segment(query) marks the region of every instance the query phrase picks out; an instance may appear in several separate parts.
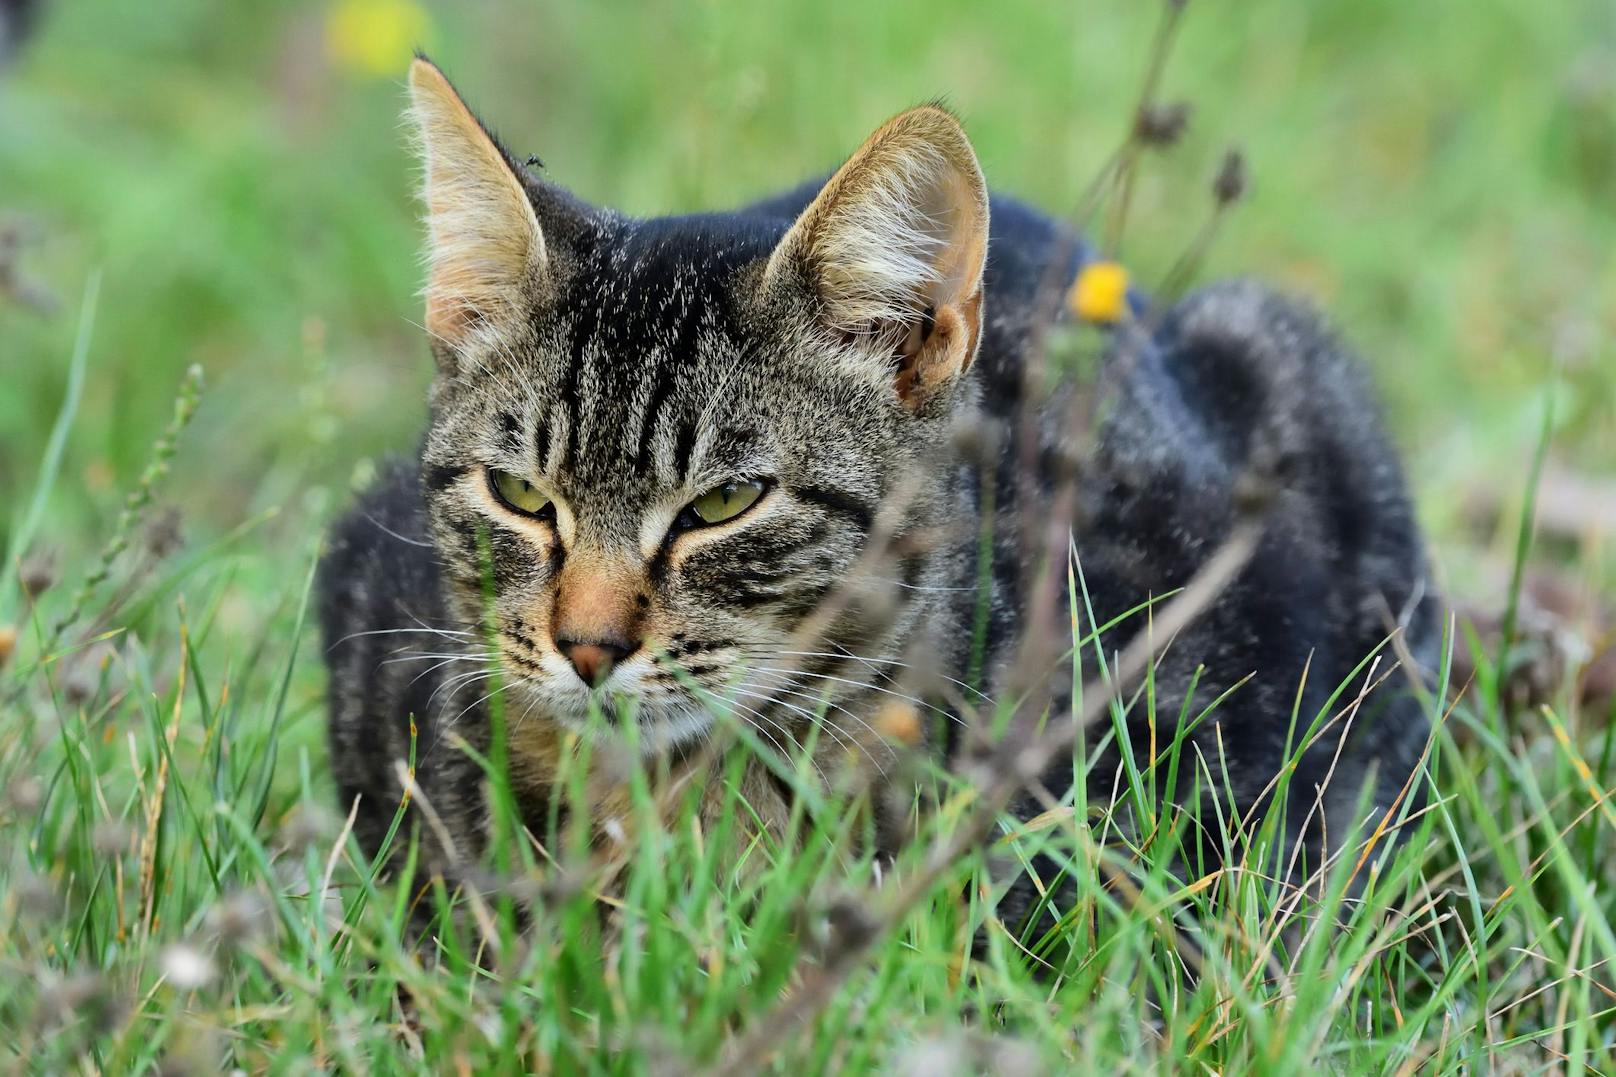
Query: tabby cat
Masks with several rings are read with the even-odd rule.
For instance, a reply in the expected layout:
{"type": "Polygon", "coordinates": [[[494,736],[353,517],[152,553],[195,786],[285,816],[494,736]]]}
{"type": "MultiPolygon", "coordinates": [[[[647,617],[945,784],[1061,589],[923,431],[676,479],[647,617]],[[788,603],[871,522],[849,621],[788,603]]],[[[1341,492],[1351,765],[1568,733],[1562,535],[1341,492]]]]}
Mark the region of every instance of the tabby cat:
{"type": "MultiPolygon", "coordinates": [[[[1241,478],[1257,462],[1278,486],[1256,556],[1199,620],[1160,650],[1153,711],[1169,724],[1229,694],[1190,738],[1248,808],[1264,798],[1300,725],[1352,702],[1354,717],[1302,753],[1290,786],[1292,829],[1315,849],[1348,828],[1366,780],[1371,813],[1387,811],[1417,764],[1429,724],[1404,675],[1382,676],[1397,655],[1413,666],[1433,663],[1438,619],[1405,486],[1356,364],[1308,310],[1253,283],[1218,284],[1160,312],[1144,303],[1092,383],[1105,391],[1090,434],[1071,421],[1077,384],[1027,372],[1087,251],[1053,219],[988,190],[960,123],[939,106],[916,107],[883,124],[830,178],[734,212],[638,220],[585,204],[516,163],[424,57],[410,71],[411,113],[424,157],[428,263],[424,321],[437,367],[419,459],[393,467],[336,528],[318,580],[330,676],[330,740],[344,811],[358,800],[357,834],[374,848],[394,818],[414,728],[419,788],[442,823],[418,830],[439,867],[483,854],[489,833],[483,771],[453,736],[487,752],[492,663],[501,670],[511,783],[522,814],[540,827],[564,736],[631,722],[643,753],[678,765],[711,739],[725,709],[780,748],[802,744],[815,721],[823,763],[895,750],[870,727],[901,696],[958,719],[982,701],[1022,691],[1016,658],[1041,643],[1052,664],[1069,645],[1067,535],[1098,625],[1187,583],[1233,526],[1241,478]],[[1072,526],[1053,509],[1067,489],[1072,526]]],[[[790,794],[761,764],[750,764],[743,789],[765,826],[784,818],[790,794]]],[[[924,748],[942,760],[970,749],[955,721],[923,724],[924,748]]],[[[1121,647],[1146,620],[1136,613],[1107,630],[1106,648],[1121,647]]],[[[1117,750],[1091,770],[1095,790],[1112,790],[1117,750]]],[[[1129,713],[1142,739],[1145,706],[1129,713]]],[[[1070,763],[1050,783],[1070,788],[1070,763]]]]}

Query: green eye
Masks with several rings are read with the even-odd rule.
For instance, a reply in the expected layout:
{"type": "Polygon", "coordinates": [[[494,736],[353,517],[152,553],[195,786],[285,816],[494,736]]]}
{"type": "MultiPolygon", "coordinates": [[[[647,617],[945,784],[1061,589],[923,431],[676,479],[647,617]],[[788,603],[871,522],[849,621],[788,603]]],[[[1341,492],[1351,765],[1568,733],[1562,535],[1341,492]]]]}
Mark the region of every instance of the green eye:
{"type": "Polygon", "coordinates": [[[743,480],[728,483],[709,491],[691,503],[685,512],[696,517],[697,525],[713,525],[735,518],[748,509],[760,498],[765,489],[765,483],[757,480],[743,480]]]}
{"type": "Polygon", "coordinates": [[[528,481],[512,473],[489,469],[489,482],[497,498],[509,508],[523,514],[538,516],[550,506],[550,500],[528,481]]]}

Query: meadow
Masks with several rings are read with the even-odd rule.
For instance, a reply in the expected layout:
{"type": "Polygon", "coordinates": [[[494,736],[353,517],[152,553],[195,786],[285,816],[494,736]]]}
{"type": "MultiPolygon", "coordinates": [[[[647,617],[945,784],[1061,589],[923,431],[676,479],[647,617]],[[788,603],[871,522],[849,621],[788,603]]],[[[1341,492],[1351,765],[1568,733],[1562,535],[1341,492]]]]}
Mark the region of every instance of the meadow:
{"type": "MultiPolygon", "coordinates": [[[[604,919],[594,882],[562,848],[549,861],[513,837],[507,898],[440,918],[441,950],[425,963],[406,946],[410,916],[452,901],[424,878],[388,879],[348,839],[325,764],[323,670],[307,612],[323,526],[387,455],[413,449],[432,365],[420,332],[417,181],[399,120],[409,51],[424,44],[518,154],[537,153],[546,177],[593,201],[644,214],[733,205],[829,168],[888,114],[939,95],[961,113],[992,185],[1067,213],[1128,133],[1164,5],[1151,0],[664,5],[331,0],[45,4],[36,36],[0,75],[0,775],[0,1063],[15,1072],[794,1072],[1616,1072],[1616,741],[1609,656],[1616,619],[1616,10],[1606,1],[1189,0],[1158,96],[1190,106],[1183,137],[1139,160],[1125,231],[1095,230],[1146,291],[1166,277],[1211,214],[1210,182],[1230,146],[1249,163],[1249,191],[1220,224],[1198,274],[1277,280],[1327,309],[1371,367],[1414,486],[1442,590],[1455,601],[1426,774],[1429,801],[1362,865],[1369,884],[1349,901],[1345,868],[1306,904],[1258,872],[1181,876],[1172,839],[1130,846],[1076,803],[997,830],[868,932],[875,866],[849,849],[850,806],[824,802],[794,820],[803,853],[755,849],[756,871],[722,882],[711,869],[729,834],[646,825],[604,919]],[[990,917],[1006,863],[1058,862],[1071,883],[1057,934],[1023,938],[990,917]],[[516,897],[539,911],[518,931],[516,897]]],[[[943,793],[927,836],[944,842],[973,804],[970,787],[936,774],[943,793]]],[[[1075,679],[1095,677],[1101,655],[1078,633],[1070,657],[1075,679]]],[[[1171,819],[1152,784],[1133,793],[1145,817],[1171,819]]]]}

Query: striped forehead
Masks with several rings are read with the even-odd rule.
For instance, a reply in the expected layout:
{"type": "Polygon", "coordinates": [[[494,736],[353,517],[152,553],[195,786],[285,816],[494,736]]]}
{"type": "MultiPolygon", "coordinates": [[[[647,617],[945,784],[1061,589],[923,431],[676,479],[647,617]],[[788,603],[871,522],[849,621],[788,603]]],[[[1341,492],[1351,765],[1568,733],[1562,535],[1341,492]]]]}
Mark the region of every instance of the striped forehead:
{"type": "Polygon", "coordinates": [[[620,505],[690,481],[694,464],[706,448],[735,448],[739,435],[718,403],[736,387],[747,348],[736,321],[730,292],[738,267],[758,254],[755,244],[711,242],[718,237],[666,234],[611,243],[586,262],[572,280],[551,340],[562,364],[545,428],[534,433],[557,443],[536,447],[548,473],[564,485],[584,490],[611,490],[620,505]]]}

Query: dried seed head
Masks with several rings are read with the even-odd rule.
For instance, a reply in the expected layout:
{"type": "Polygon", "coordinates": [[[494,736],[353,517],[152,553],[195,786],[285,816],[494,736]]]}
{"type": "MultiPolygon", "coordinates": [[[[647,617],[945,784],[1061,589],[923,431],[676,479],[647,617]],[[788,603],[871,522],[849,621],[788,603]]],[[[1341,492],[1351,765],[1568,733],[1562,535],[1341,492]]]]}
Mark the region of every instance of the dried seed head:
{"type": "Polygon", "coordinates": [[[1050,448],[1049,457],[1053,479],[1057,489],[1066,487],[1078,482],[1088,462],[1086,447],[1074,438],[1064,438],[1050,448]]]}
{"type": "Polygon", "coordinates": [[[947,698],[953,691],[967,692],[943,672],[940,659],[934,648],[916,643],[906,650],[901,664],[894,667],[901,689],[905,694],[923,699],[947,698]]]}
{"type": "Polygon", "coordinates": [[[336,832],[333,821],[325,810],[314,805],[305,803],[296,806],[285,818],[280,829],[279,836],[286,849],[295,852],[301,852],[321,842],[336,832]]]}
{"type": "Polygon", "coordinates": [[[70,706],[77,707],[85,706],[95,698],[99,685],[99,679],[92,670],[79,666],[63,682],[62,690],[64,699],[70,706]]]}
{"type": "Polygon", "coordinates": [[[562,905],[586,890],[589,880],[586,871],[562,863],[545,872],[537,871],[518,876],[506,884],[505,891],[517,902],[530,909],[562,905]]]}
{"type": "Polygon", "coordinates": [[[968,419],[956,422],[951,431],[953,446],[963,462],[975,465],[984,470],[990,469],[998,463],[1002,438],[999,425],[983,417],[975,416],[968,419]]]}
{"type": "Polygon", "coordinates": [[[199,1077],[221,1073],[221,1061],[226,1057],[226,1044],[222,1034],[217,1028],[204,1026],[196,1022],[180,1023],[177,1035],[171,1037],[156,1067],[157,1077],[199,1077]]]}
{"type": "Polygon", "coordinates": [[[1216,203],[1220,206],[1228,206],[1243,198],[1248,188],[1249,178],[1247,164],[1243,153],[1237,148],[1231,148],[1225,153],[1213,182],[1212,191],[1216,203]]]}
{"type": "Polygon", "coordinates": [[[88,705],[99,695],[104,679],[110,676],[114,668],[112,660],[116,654],[115,648],[105,641],[95,644],[83,651],[72,663],[63,681],[62,690],[64,699],[71,707],[82,707],[88,705]]]}
{"type": "Polygon", "coordinates": [[[924,1037],[907,1045],[893,1057],[890,1072],[905,1077],[949,1077],[971,1073],[969,1052],[961,1034],[957,1032],[946,1033],[924,1037]]]}
{"type": "Polygon", "coordinates": [[[700,1071],[693,1068],[683,1056],[681,1046],[661,1030],[651,1025],[641,1025],[631,1029],[627,1040],[636,1058],[643,1060],[645,1077],[687,1077],[700,1071]]]}
{"type": "Polygon", "coordinates": [[[179,990],[188,991],[195,990],[205,986],[213,980],[217,973],[217,969],[211,957],[200,949],[190,943],[176,943],[166,948],[160,956],[160,966],[167,981],[179,990]]]}
{"type": "Polygon", "coordinates": [[[92,848],[99,854],[106,857],[115,857],[124,855],[130,852],[134,844],[135,830],[127,821],[120,819],[104,819],[97,822],[92,830],[91,841],[92,848]]]}
{"type": "Polygon", "coordinates": [[[0,625],[0,668],[4,667],[9,661],[15,649],[18,633],[15,627],[8,625],[0,625]]]}
{"type": "Polygon", "coordinates": [[[1037,1048],[1028,1041],[1004,1035],[979,1035],[972,1037],[971,1050],[978,1072],[993,1073],[997,1077],[1038,1077],[1048,1071],[1037,1048]]]}
{"type": "Polygon", "coordinates": [[[1597,321],[1580,312],[1567,310],[1561,312],[1551,323],[1552,338],[1550,352],[1557,365],[1563,368],[1589,368],[1598,355],[1601,341],[1600,330],[1597,321]]]}
{"type": "Polygon", "coordinates": [[[58,578],[55,555],[46,551],[30,555],[22,562],[19,572],[19,582],[25,594],[30,600],[34,600],[54,586],[58,578]]]}
{"type": "Polygon", "coordinates": [[[613,815],[605,818],[599,825],[600,833],[616,847],[620,849],[628,844],[630,835],[622,815],[613,815]]]}
{"type": "Polygon", "coordinates": [[[1233,500],[1236,511],[1247,517],[1263,515],[1273,503],[1279,492],[1278,488],[1272,478],[1254,471],[1247,471],[1237,479],[1233,493],[1233,500]]]}
{"type": "Polygon", "coordinates": [[[867,909],[853,897],[842,896],[834,899],[826,907],[816,933],[821,954],[828,956],[839,955],[864,947],[874,936],[877,926],[867,909]]]}
{"type": "Polygon", "coordinates": [[[19,912],[26,917],[41,921],[50,921],[60,916],[64,910],[62,899],[55,885],[47,878],[25,870],[21,875],[15,878],[12,884],[19,912]]]}
{"type": "Polygon", "coordinates": [[[44,785],[39,779],[30,775],[17,777],[5,791],[4,800],[9,811],[17,815],[30,815],[39,809],[44,799],[44,785]]]}
{"type": "Polygon", "coordinates": [[[272,934],[276,926],[276,921],[268,905],[258,892],[251,890],[240,890],[227,895],[209,912],[207,921],[222,945],[238,946],[272,934]]]}
{"type": "Polygon", "coordinates": [[[38,998],[39,1016],[43,1025],[54,1026],[68,1025],[85,1016],[95,1017],[109,1008],[109,994],[105,979],[96,971],[82,971],[64,975],[54,970],[46,970],[40,976],[41,988],[38,998]]]}
{"type": "Polygon", "coordinates": [[[591,777],[597,782],[607,786],[627,786],[642,769],[642,759],[640,754],[629,742],[626,736],[614,736],[606,739],[595,747],[591,760],[591,777]]]}
{"type": "Polygon", "coordinates": [[[979,788],[987,787],[995,781],[1000,763],[1000,752],[997,743],[988,739],[986,735],[968,730],[968,735],[957,753],[954,770],[965,784],[979,788]]]}
{"type": "Polygon", "coordinates": [[[169,506],[157,512],[145,528],[144,539],[147,549],[155,559],[162,560],[179,551],[184,545],[183,521],[179,509],[169,506]]]}
{"type": "Polygon", "coordinates": [[[501,893],[507,885],[503,877],[490,867],[479,865],[464,867],[456,876],[456,882],[466,890],[487,897],[501,893]]]}
{"type": "Polygon", "coordinates": [[[1135,120],[1135,136],[1142,144],[1163,148],[1171,147],[1179,142],[1187,129],[1191,114],[1191,106],[1186,102],[1180,101],[1168,104],[1148,103],[1140,107],[1135,120]]]}
{"type": "MultiPolygon", "coordinates": [[[[898,614],[900,606],[895,583],[891,580],[881,576],[866,574],[854,580],[845,581],[843,585],[849,588],[848,600],[868,623],[883,625],[889,624],[898,614]]],[[[876,567],[878,571],[896,571],[896,567],[887,562],[876,567]]]]}

